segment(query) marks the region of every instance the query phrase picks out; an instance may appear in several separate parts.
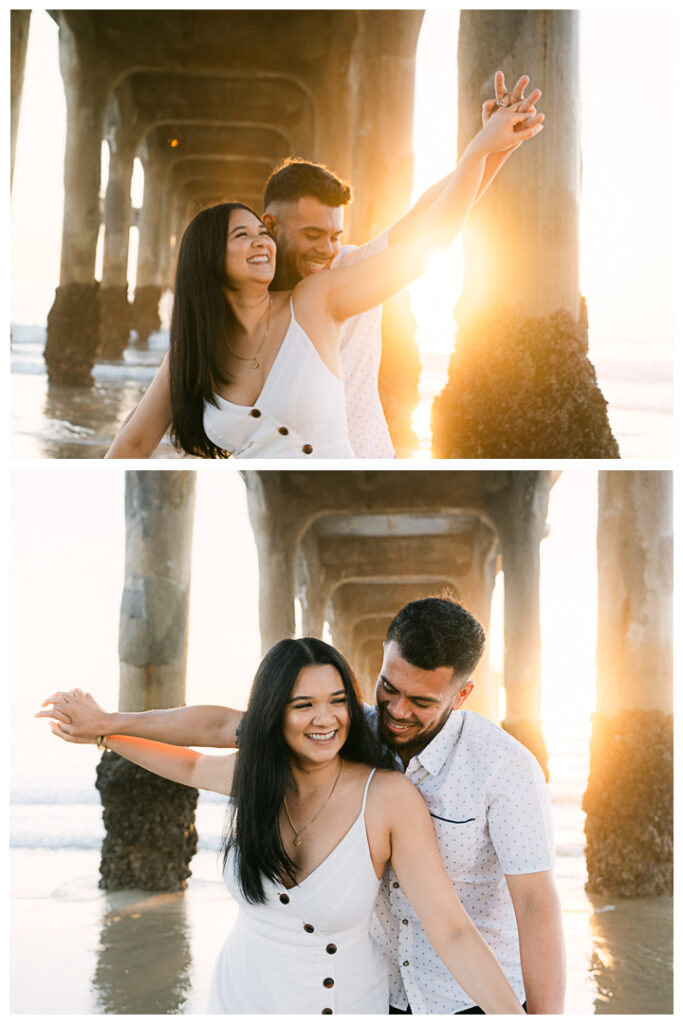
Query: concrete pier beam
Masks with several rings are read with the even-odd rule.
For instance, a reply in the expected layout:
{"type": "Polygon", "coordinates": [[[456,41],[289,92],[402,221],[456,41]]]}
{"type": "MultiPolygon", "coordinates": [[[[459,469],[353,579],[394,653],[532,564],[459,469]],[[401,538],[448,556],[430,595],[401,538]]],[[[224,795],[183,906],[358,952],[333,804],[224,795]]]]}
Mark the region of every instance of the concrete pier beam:
{"type": "MultiPolygon", "coordinates": [[[[126,472],[126,557],[119,640],[120,674],[119,710],[134,711],[177,706],[185,702],[185,685],[192,531],[196,482],[194,472],[126,472]]],[[[156,777],[113,753],[105,753],[98,769],[98,786],[102,800],[106,836],[102,847],[100,887],[110,890],[129,888],[172,891],[184,888],[197,842],[194,821],[197,791],[156,777]]]]}
{"type": "Polygon", "coordinates": [[[292,520],[292,510],[283,499],[280,481],[267,473],[265,482],[254,473],[243,474],[247,488],[247,499],[250,519],[254,532],[257,546],[259,570],[259,620],[261,636],[261,648],[263,654],[280,639],[295,636],[295,567],[297,544],[296,528],[292,520]]]}
{"type": "MultiPolygon", "coordinates": [[[[357,86],[356,134],[353,143],[353,181],[354,185],[353,226],[354,240],[367,241],[400,218],[409,207],[413,180],[413,150],[412,146],[416,47],[424,11],[373,11],[359,12],[360,30],[354,53],[354,75],[357,86]]],[[[415,339],[416,323],[412,315],[407,294],[401,293],[384,304],[382,327],[382,359],[379,372],[380,394],[393,443],[399,455],[406,455],[417,447],[417,439],[411,424],[411,416],[418,402],[420,360],[415,339]]]]}
{"type": "Polygon", "coordinates": [[[516,471],[509,474],[508,486],[496,496],[494,519],[499,533],[504,579],[504,682],[506,698],[506,716],[502,726],[533,752],[548,777],[548,754],[541,727],[541,641],[539,585],[540,581],[540,543],[544,533],[552,477],[550,471],[516,471]]]}
{"type": "Polygon", "coordinates": [[[609,426],[606,409],[588,353],[587,313],[579,291],[578,256],[580,170],[579,127],[579,12],[575,10],[480,10],[461,12],[458,52],[459,78],[459,153],[480,127],[481,104],[494,94],[494,72],[501,67],[510,88],[523,71],[544,91],[539,107],[547,116],[545,131],[512,156],[482,200],[473,209],[464,228],[464,292],[456,308],[457,336],[447,386],[432,406],[433,456],[445,458],[618,458],[618,448],[609,426]],[[515,288],[509,267],[525,267],[525,288],[515,288]],[[530,202],[518,202],[523,193],[530,202]]]}
{"type": "Polygon", "coordinates": [[[646,896],[673,891],[673,737],[672,498],[673,474],[661,471],[610,472],[599,474],[597,706],[593,722],[590,780],[584,797],[588,891],[617,896],[646,896]]]}
{"type": "Polygon", "coordinates": [[[30,22],[31,10],[10,10],[11,57],[11,172],[10,185],[13,179],[16,145],[21,105],[30,22]]]}
{"type": "Polygon", "coordinates": [[[74,38],[67,25],[61,24],[59,36],[59,55],[67,102],[67,121],[64,180],[64,209],[61,256],[60,281],[48,319],[45,358],[49,382],[59,384],[89,385],[92,381],[91,371],[99,341],[98,285],[95,279],[95,260],[100,221],[100,149],[103,133],[106,92],[105,84],[74,38]]]}
{"type": "Polygon", "coordinates": [[[137,711],[149,707],[170,707],[183,703],[185,691],[192,527],[194,510],[195,476],[193,472],[160,472],[128,471],[126,477],[126,520],[127,524],[125,581],[122,601],[119,652],[121,661],[120,710],[137,711]]]}
{"type": "Polygon", "coordinates": [[[136,285],[134,298],[131,310],[131,327],[137,332],[139,344],[144,344],[152,333],[160,330],[159,303],[162,293],[161,256],[162,246],[168,245],[163,233],[164,171],[162,163],[158,158],[143,155],[142,161],[145,175],[143,201],[140,217],[140,228],[136,285]]]}
{"type": "Polygon", "coordinates": [[[132,207],[130,193],[135,151],[132,145],[123,146],[116,139],[110,148],[109,178],[105,195],[104,210],[105,227],[102,278],[100,290],[100,343],[98,354],[102,359],[120,360],[128,344],[131,324],[131,312],[129,303],[127,274],[132,207]]]}

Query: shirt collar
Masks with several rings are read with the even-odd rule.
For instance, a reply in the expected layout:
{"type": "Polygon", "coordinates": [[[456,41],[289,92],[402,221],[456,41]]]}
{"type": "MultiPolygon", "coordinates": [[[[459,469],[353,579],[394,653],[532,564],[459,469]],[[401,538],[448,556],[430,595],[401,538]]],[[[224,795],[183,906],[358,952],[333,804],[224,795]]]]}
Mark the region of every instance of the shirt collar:
{"type": "Polygon", "coordinates": [[[464,722],[464,714],[462,710],[453,710],[442,729],[426,747],[418,754],[413,757],[406,768],[407,775],[421,768],[427,770],[429,774],[434,775],[440,771],[447,757],[460,736],[464,722]]]}

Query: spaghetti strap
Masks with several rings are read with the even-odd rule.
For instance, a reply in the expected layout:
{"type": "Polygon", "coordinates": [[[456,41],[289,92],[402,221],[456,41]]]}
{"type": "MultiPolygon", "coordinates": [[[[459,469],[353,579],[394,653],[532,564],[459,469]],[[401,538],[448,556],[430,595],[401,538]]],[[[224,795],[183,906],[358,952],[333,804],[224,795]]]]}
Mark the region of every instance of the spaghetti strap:
{"type": "Polygon", "coordinates": [[[355,458],[349,443],[343,381],[326,363],[296,315],[291,293],[289,299],[290,322],[258,395],[249,405],[242,405],[218,394],[204,403],[203,424],[206,435],[216,446],[238,458],[355,458]]]}
{"type": "Polygon", "coordinates": [[[364,814],[368,791],[370,783],[377,769],[373,768],[370,773],[367,779],[364,789],[363,798],[360,815],[364,814]]]}

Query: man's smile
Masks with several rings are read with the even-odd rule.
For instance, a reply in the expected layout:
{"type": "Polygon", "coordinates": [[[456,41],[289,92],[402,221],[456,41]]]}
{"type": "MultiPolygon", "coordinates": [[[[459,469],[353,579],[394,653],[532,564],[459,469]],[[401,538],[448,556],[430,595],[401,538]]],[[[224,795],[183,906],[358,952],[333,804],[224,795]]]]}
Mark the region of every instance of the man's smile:
{"type": "Polygon", "coordinates": [[[327,269],[332,262],[332,258],[324,259],[317,258],[310,256],[303,256],[302,261],[307,267],[316,272],[320,270],[327,269]]]}
{"type": "Polygon", "coordinates": [[[382,709],[382,715],[384,723],[388,730],[397,734],[402,734],[419,724],[417,723],[404,720],[397,720],[391,717],[385,709],[382,709]]]}

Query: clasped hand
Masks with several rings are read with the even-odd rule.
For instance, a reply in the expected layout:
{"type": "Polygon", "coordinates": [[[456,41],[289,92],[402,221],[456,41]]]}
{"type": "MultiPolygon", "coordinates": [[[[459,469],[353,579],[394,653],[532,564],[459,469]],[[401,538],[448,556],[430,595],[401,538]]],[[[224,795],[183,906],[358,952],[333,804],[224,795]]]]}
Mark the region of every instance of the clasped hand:
{"type": "Polygon", "coordinates": [[[91,695],[77,688],[67,691],[57,691],[43,701],[41,707],[45,708],[50,705],[48,709],[37,712],[34,717],[51,719],[50,727],[53,734],[68,742],[77,743],[95,743],[98,735],[103,734],[102,717],[107,713],[97,703],[91,695]]]}
{"type": "Polygon", "coordinates": [[[518,147],[524,141],[533,137],[543,130],[544,114],[537,112],[535,105],[541,95],[541,90],[536,88],[525,99],[524,92],[530,81],[529,76],[522,74],[511,91],[507,91],[503,71],[497,71],[495,77],[495,98],[484,102],[482,109],[482,128],[475,138],[485,143],[490,150],[499,152],[510,151],[518,147]]]}

